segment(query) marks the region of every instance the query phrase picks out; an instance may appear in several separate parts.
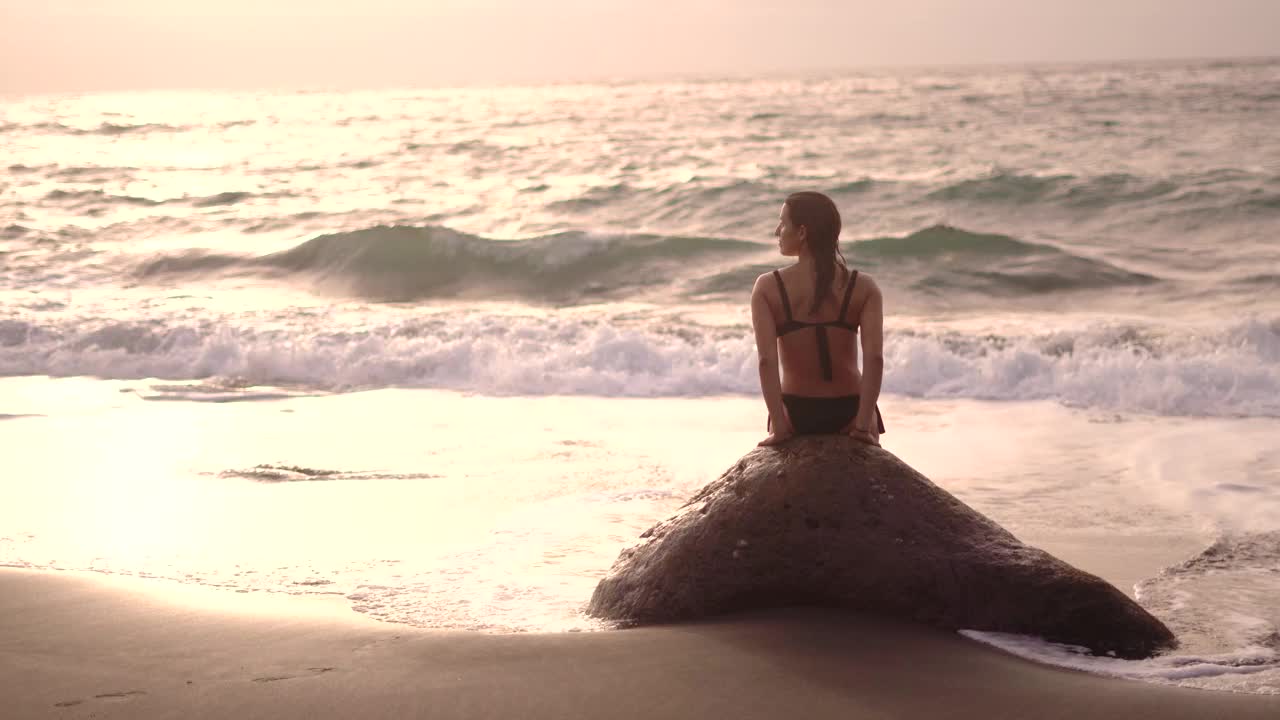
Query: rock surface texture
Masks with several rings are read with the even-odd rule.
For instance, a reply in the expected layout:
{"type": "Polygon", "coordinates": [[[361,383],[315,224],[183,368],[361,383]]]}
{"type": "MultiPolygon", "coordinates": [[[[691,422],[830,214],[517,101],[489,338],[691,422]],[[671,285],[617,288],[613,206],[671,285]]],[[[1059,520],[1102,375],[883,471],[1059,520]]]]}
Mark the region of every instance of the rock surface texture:
{"type": "Polygon", "coordinates": [[[625,550],[595,590],[588,609],[591,615],[629,625],[682,620],[738,610],[799,605],[834,606],[910,619],[949,629],[969,629],[1028,634],[1126,658],[1142,658],[1174,645],[1174,637],[1162,623],[1113,586],[1017,540],[1012,534],[944,491],[890,453],[840,436],[797,437],[780,448],[757,448],[688,501],[677,514],[646,531],[638,544],[625,550]]]}

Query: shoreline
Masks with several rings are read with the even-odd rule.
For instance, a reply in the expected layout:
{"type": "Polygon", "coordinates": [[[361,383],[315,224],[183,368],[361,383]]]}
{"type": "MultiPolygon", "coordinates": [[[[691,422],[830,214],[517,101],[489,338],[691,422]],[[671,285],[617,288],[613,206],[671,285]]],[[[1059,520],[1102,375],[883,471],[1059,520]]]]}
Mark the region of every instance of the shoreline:
{"type": "Polygon", "coordinates": [[[694,623],[602,632],[497,635],[411,628],[341,612],[324,600],[249,597],[213,588],[182,589],[169,594],[146,580],[87,577],[83,574],[0,568],[0,687],[13,718],[366,717],[497,718],[635,717],[856,718],[972,717],[977,718],[1274,718],[1280,713],[1280,698],[1169,687],[1101,677],[1032,663],[947,632],[899,622],[825,610],[795,608],[722,617],[694,623]]]}

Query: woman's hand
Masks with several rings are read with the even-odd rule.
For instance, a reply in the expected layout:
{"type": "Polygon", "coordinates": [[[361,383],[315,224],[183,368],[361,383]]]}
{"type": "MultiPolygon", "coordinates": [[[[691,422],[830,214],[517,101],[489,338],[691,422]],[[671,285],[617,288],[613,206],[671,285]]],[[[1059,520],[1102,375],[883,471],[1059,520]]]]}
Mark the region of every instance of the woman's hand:
{"type": "Polygon", "coordinates": [[[786,442],[794,436],[794,429],[788,417],[784,414],[780,422],[773,422],[771,418],[771,431],[768,437],[758,443],[758,446],[775,446],[786,442]]]}
{"type": "Polygon", "coordinates": [[[854,439],[860,442],[878,447],[880,446],[878,429],[873,426],[867,429],[861,429],[857,427],[856,423],[851,426],[848,434],[854,439]]]}
{"type": "Polygon", "coordinates": [[[774,431],[767,437],[758,443],[758,446],[774,446],[783,444],[794,436],[794,432],[786,432],[774,431]]]}

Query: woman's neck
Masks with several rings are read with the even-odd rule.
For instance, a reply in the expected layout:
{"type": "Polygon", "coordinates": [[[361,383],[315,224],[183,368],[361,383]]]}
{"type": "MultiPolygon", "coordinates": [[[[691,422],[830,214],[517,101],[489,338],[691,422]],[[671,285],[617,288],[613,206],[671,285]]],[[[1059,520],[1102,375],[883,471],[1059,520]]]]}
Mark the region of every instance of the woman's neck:
{"type": "Polygon", "coordinates": [[[812,254],[807,252],[802,252],[797,256],[796,265],[807,272],[811,272],[815,270],[815,261],[812,254]]]}

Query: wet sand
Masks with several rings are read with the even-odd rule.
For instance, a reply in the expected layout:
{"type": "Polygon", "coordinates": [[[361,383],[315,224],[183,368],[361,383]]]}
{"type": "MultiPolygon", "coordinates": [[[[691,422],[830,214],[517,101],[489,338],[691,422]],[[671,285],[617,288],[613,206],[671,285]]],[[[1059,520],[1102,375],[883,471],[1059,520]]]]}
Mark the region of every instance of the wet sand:
{"type": "Polygon", "coordinates": [[[354,717],[489,718],[924,718],[1267,718],[1280,717],[1280,698],[1199,691],[1109,679],[1032,664],[945,632],[880,619],[809,608],[761,612],[693,624],[593,633],[493,635],[423,630],[366,619],[331,600],[175,588],[166,583],[101,579],[92,575],[11,570],[0,571],[0,686],[7,718],[350,718],[354,717]]]}

